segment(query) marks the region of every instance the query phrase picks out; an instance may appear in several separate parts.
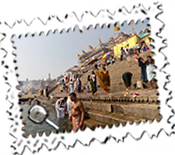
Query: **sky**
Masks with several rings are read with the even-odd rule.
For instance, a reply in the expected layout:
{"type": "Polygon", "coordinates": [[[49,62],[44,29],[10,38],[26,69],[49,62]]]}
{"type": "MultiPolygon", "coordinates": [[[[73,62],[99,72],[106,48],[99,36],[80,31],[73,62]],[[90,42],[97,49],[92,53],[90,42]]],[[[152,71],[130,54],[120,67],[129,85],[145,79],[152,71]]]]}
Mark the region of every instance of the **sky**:
{"type": "MultiPolygon", "coordinates": [[[[18,68],[19,80],[26,80],[27,77],[29,80],[36,79],[47,79],[50,72],[52,80],[62,74],[68,69],[78,64],[78,59],[77,54],[82,54],[82,50],[89,52],[89,44],[93,47],[97,46],[99,42],[99,37],[102,42],[106,40],[112,36],[114,36],[114,26],[110,26],[110,28],[97,26],[97,28],[93,30],[92,26],[88,31],[84,26],[82,34],[77,27],[74,31],[65,32],[64,30],[61,35],[57,30],[54,34],[51,32],[47,36],[43,34],[39,36],[38,34],[33,37],[30,34],[26,37],[23,36],[19,39],[16,35],[12,39],[14,42],[13,46],[17,47],[16,48],[15,52],[17,55],[16,59],[18,68]]],[[[137,34],[140,30],[144,30],[149,22],[145,19],[144,23],[141,22],[141,19],[137,24],[133,23],[134,30],[137,34]]],[[[126,21],[122,27],[119,23],[117,26],[119,26],[122,32],[127,33],[132,33],[131,26],[127,27],[128,25],[126,21]]],[[[116,31],[116,35],[119,33],[116,31]]]]}

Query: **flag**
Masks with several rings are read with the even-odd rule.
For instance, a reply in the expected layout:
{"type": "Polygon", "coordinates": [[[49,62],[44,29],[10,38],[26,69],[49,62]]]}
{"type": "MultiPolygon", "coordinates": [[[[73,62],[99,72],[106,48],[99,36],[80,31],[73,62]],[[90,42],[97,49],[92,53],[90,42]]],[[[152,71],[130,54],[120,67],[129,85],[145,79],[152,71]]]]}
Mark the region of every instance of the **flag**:
{"type": "Polygon", "coordinates": [[[89,49],[93,50],[93,47],[89,45],[89,49]]]}
{"type": "Polygon", "coordinates": [[[81,57],[78,53],[78,57],[80,58],[81,57]]]}
{"type": "Polygon", "coordinates": [[[102,43],[100,38],[99,40],[99,44],[101,44],[102,43]]]}
{"type": "Polygon", "coordinates": [[[120,27],[118,26],[114,26],[114,30],[117,31],[121,30],[120,29],[120,27]]]}
{"type": "Polygon", "coordinates": [[[82,53],[86,54],[87,53],[83,50],[82,49],[82,53]]]}

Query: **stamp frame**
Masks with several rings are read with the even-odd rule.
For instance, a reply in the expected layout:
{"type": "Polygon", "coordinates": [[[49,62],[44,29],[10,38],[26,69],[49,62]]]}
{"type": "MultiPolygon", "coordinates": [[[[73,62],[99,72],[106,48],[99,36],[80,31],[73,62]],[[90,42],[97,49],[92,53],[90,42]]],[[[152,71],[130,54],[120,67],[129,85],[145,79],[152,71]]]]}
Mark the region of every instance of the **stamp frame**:
{"type": "MultiPolygon", "coordinates": [[[[148,133],[151,138],[153,135],[157,136],[160,131],[163,130],[167,132],[169,135],[172,130],[171,127],[171,123],[167,123],[171,114],[171,109],[166,104],[168,96],[169,96],[165,89],[163,88],[167,80],[165,78],[166,74],[160,71],[160,73],[156,72],[156,73],[161,75],[161,81],[159,80],[160,94],[167,94],[167,95],[159,96],[161,103],[161,114],[163,115],[163,119],[158,123],[155,121],[149,125],[149,123],[136,125],[136,124],[131,125],[127,124],[124,128],[121,126],[117,128],[113,126],[113,128],[109,129],[102,129],[100,128],[95,130],[95,134],[92,135],[92,131],[87,129],[83,132],[79,131],[78,133],[69,133],[61,134],[57,137],[65,136],[66,138],[63,140],[58,138],[54,145],[50,146],[43,140],[46,138],[52,141],[55,136],[56,135],[52,134],[47,138],[44,134],[41,138],[37,135],[35,138],[29,137],[28,139],[24,139],[20,147],[16,147],[20,142],[22,138],[18,138],[14,144],[11,145],[18,149],[13,151],[15,152],[17,151],[22,152],[24,147],[29,147],[32,152],[38,150],[44,143],[50,149],[55,149],[60,142],[64,144],[67,148],[70,146],[74,146],[77,141],[79,141],[83,144],[89,144],[94,138],[102,142],[104,141],[107,136],[115,137],[117,141],[124,140],[127,134],[131,135],[136,139],[140,138],[144,132],[148,133]],[[26,142],[30,140],[32,144],[37,138],[41,139],[36,148],[32,147],[26,142]],[[89,134],[93,137],[84,137],[85,134],[89,134]],[[119,132],[122,135],[115,135],[119,132]],[[162,79],[165,83],[161,84],[162,79]],[[83,139],[77,138],[79,137],[83,137],[83,139]],[[70,139],[66,137],[71,137],[70,139]]],[[[29,27],[23,20],[21,23],[17,22],[15,24],[12,28],[5,24],[0,24],[1,30],[6,34],[5,38],[1,42],[1,50],[8,52],[7,57],[13,61],[15,54],[11,51],[14,51],[9,40],[10,40],[12,35],[20,36],[21,34],[25,34],[29,32],[34,33],[38,32],[40,35],[42,31],[46,34],[48,34],[49,30],[54,31],[58,25],[59,27],[59,31],[65,28],[66,30],[71,27],[73,29],[74,26],[78,24],[80,28],[85,24],[87,28],[91,23],[80,23],[73,14],[70,19],[69,17],[63,25],[59,25],[60,23],[57,19],[53,18],[50,20],[48,20],[46,25],[43,24],[40,19],[36,19],[32,21],[29,27]],[[71,20],[75,22],[75,24],[70,25],[71,20]]],[[[15,75],[14,65],[9,63],[9,67],[12,71],[8,76],[9,82],[11,86],[12,86],[10,90],[7,94],[9,96],[8,100],[16,106],[18,102],[18,98],[16,97],[14,98],[10,97],[13,92],[17,97],[17,91],[15,87],[17,83],[15,75]]],[[[139,9],[143,6],[133,9],[131,13],[128,13],[124,8],[121,14],[118,21],[124,17],[128,20],[136,19],[144,19],[145,15],[140,12],[137,15],[133,13],[135,9],[141,10],[139,9]],[[142,14],[142,18],[137,17],[142,14]]],[[[101,25],[105,23],[111,23],[112,21],[106,17],[105,19],[99,16],[101,13],[105,15],[109,15],[111,16],[109,12],[105,11],[100,13],[96,18],[91,15],[86,18],[91,18],[95,20],[88,20],[92,22],[94,28],[98,21],[101,25]]],[[[151,17],[151,25],[157,25],[161,27],[162,23],[154,17],[161,11],[157,8],[160,4],[154,4],[152,5],[156,12],[147,11],[147,16],[151,17]]],[[[159,38],[157,35],[152,33],[152,36],[155,40],[155,49],[153,50],[157,55],[162,54],[159,51],[162,45],[163,38],[159,38]]],[[[8,110],[13,114],[9,118],[13,118],[19,122],[19,117],[15,119],[16,111],[20,110],[13,107],[8,110]]],[[[14,134],[11,127],[10,133],[15,137],[20,137],[23,131],[17,132],[14,134]]],[[[158,28],[152,27],[152,32],[159,32],[158,28]]],[[[162,58],[162,62],[163,60],[165,65],[166,61],[162,58]]],[[[156,63],[159,69],[160,64],[156,63]]],[[[14,126],[15,124],[15,120],[12,124],[14,126]]],[[[22,127],[21,123],[18,128],[22,127]]],[[[116,12],[115,15],[120,13],[116,12]]]]}

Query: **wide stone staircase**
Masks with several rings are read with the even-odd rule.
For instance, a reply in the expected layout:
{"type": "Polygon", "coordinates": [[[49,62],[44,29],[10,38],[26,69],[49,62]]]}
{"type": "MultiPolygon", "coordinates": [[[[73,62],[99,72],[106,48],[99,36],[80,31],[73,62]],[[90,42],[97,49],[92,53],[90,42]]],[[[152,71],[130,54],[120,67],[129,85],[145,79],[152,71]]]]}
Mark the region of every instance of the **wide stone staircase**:
{"type": "MultiPolygon", "coordinates": [[[[121,61],[117,61],[113,64],[106,66],[106,68],[109,72],[111,80],[110,93],[106,96],[100,85],[97,79],[97,95],[93,96],[89,93],[84,92],[84,93],[77,94],[79,100],[81,100],[84,106],[85,110],[85,125],[89,127],[94,130],[96,127],[100,126],[104,128],[107,124],[110,128],[114,124],[115,126],[119,126],[119,124],[125,125],[127,122],[131,124],[134,123],[138,124],[142,121],[144,123],[148,121],[151,122],[155,119],[158,121],[160,121],[162,117],[159,110],[160,105],[157,94],[159,92],[156,90],[150,90],[146,89],[140,90],[136,90],[133,84],[136,84],[138,80],[141,80],[141,69],[135,61],[135,56],[130,56],[130,63],[126,60],[121,61]],[[132,72],[133,76],[132,80],[132,84],[130,94],[124,97],[125,88],[126,89],[124,85],[122,80],[122,76],[124,72],[132,72]],[[132,98],[132,94],[137,91],[141,94],[135,98],[132,98]]],[[[61,86],[56,87],[51,93],[56,97],[63,97],[67,94],[65,92],[61,92],[61,86]]],[[[90,71],[85,73],[81,76],[82,86],[87,84],[90,86],[89,82],[87,80],[88,75],[92,72],[90,71]]],[[[147,51],[140,54],[140,55],[144,60],[148,55],[155,56],[151,51],[147,51]]],[[[149,88],[149,84],[145,84],[145,88],[149,88]]]]}
{"type": "MultiPolygon", "coordinates": [[[[103,93],[96,95],[98,96],[93,96],[88,93],[77,94],[78,99],[82,102],[85,110],[85,117],[84,122],[85,126],[91,128],[93,131],[97,127],[101,126],[103,128],[107,126],[111,128],[114,124],[117,128],[120,125],[124,126],[127,124],[125,123],[134,124],[132,123],[140,124],[142,121],[143,123],[150,122],[150,123],[154,120],[158,121],[158,122],[162,119],[162,115],[160,113],[160,102],[156,99],[158,98],[157,94],[157,90],[150,90],[145,92],[145,90],[137,90],[140,94],[138,97],[134,98],[133,99],[131,94],[136,90],[131,90],[129,96],[124,96],[122,91],[119,93],[111,93],[107,95],[102,92],[103,93]]],[[[57,99],[48,100],[44,98],[38,97],[39,100],[43,103],[44,103],[55,106],[55,103],[57,99]]],[[[57,96],[58,98],[67,96],[69,94],[64,94],[62,93],[57,96]]]]}
{"type": "MultiPolygon", "coordinates": [[[[125,90],[125,87],[123,83],[122,78],[123,73],[127,72],[131,72],[134,75],[132,79],[132,84],[131,89],[135,89],[133,85],[134,84],[136,84],[138,80],[141,80],[141,69],[138,65],[138,63],[135,63],[135,56],[131,56],[130,62],[129,64],[127,60],[119,61],[117,61],[113,64],[106,66],[106,68],[109,72],[111,80],[111,87],[110,85],[111,92],[122,90],[125,90]]],[[[89,86],[91,85],[87,82],[87,78],[89,74],[90,76],[91,71],[88,72],[83,74],[81,78],[82,84],[83,85],[89,84],[89,86]]],[[[140,55],[144,60],[149,55],[153,56],[154,54],[152,52],[148,51],[140,54],[140,55]]],[[[102,90],[98,81],[97,79],[97,87],[98,92],[102,90]]],[[[149,85],[147,84],[145,84],[145,87],[149,87],[149,85]]],[[[100,69],[101,71],[101,68],[100,69]]]]}
{"type": "MultiPolygon", "coordinates": [[[[136,84],[138,80],[141,80],[141,69],[138,65],[138,63],[135,63],[135,56],[131,56],[130,59],[131,60],[129,64],[127,60],[119,61],[117,61],[113,64],[106,66],[106,68],[109,72],[111,80],[110,92],[120,91],[121,90],[125,90],[125,87],[123,83],[122,78],[123,73],[127,72],[131,72],[134,75],[132,79],[132,84],[131,89],[135,89],[136,88],[132,85],[135,84],[136,84]]],[[[80,78],[82,83],[82,87],[88,84],[89,86],[89,88],[91,88],[90,83],[87,81],[88,75],[92,74],[90,69],[88,72],[82,74],[81,78],[80,78]]],[[[52,89],[54,90],[49,92],[52,94],[55,94],[64,93],[66,92],[61,92],[62,88],[62,86],[60,85],[56,87],[58,88],[52,89]]],[[[151,51],[147,51],[140,54],[140,55],[144,60],[149,55],[154,56],[154,55],[151,51]]],[[[103,91],[99,83],[98,78],[97,80],[97,92],[101,92],[103,91]]],[[[149,88],[149,86],[148,84],[144,84],[145,87],[149,88]]],[[[69,87],[69,84],[66,85],[69,87]]],[[[99,68],[100,70],[102,69],[100,68],[99,68]]]]}
{"type": "Polygon", "coordinates": [[[155,119],[158,121],[160,121],[162,117],[159,112],[159,107],[160,105],[156,103],[155,102],[150,104],[145,102],[146,103],[132,102],[99,102],[83,101],[83,104],[85,108],[85,124],[92,129],[96,129],[94,128],[100,126],[103,128],[107,125],[110,127],[114,124],[117,128],[120,124],[124,126],[128,123],[132,124],[134,123],[138,124],[141,122],[146,123],[147,121],[151,122],[155,119]]]}
{"type": "MultiPolygon", "coordinates": [[[[88,98],[87,96],[83,98],[79,97],[80,101],[82,99],[83,104],[86,110],[85,124],[89,127],[93,129],[98,126],[105,127],[107,124],[110,128],[114,123],[117,127],[120,123],[124,126],[127,122],[131,124],[135,122],[137,125],[141,122],[145,122],[149,121],[151,122],[155,119],[158,121],[160,121],[162,117],[159,112],[159,108],[160,104],[157,100],[157,93],[156,91],[145,94],[143,89],[143,95],[141,95],[136,99],[132,99],[132,95],[125,97],[121,91],[125,92],[125,87],[122,80],[122,76],[124,72],[132,72],[133,75],[131,88],[134,93],[136,91],[134,85],[139,80],[141,80],[141,69],[135,61],[135,56],[130,57],[130,63],[126,60],[118,61],[113,64],[106,66],[106,68],[109,72],[111,80],[111,93],[116,92],[121,92],[120,95],[113,94],[113,96],[107,96],[103,98],[100,95],[103,91],[97,79],[97,87],[98,85],[97,92],[98,96],[88,98]],[[114,96],[115,100],[110,99],[114,96]],[[101,98],[101,100],[98,99],[101,98]]],[[[90,71],[83,74],[82,78],[81,76],[82,85],[88,84],[87,79],[88,75],[90,75],[90,71]]],[[[148,51],[140,54],[140,55],[144,60],[149,55],[154,56],[153,52],[148,51]]],[[[149,88],[149,84],[144,84],[145,88],[149,88]]]]}

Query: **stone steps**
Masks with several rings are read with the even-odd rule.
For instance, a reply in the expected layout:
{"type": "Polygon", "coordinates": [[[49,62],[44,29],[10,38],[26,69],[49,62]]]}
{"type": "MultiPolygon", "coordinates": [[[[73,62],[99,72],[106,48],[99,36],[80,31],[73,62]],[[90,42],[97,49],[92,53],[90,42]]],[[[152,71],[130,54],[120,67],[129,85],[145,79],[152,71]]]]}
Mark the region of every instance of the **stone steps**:
{"type": "MultiPolygon", "coordinates": [[[[78,99],[82,100],[85,110],[85,125],[93,130],[96,128],[94,127],[102,126],[102,128],[106,126],[107,124],[110,128],[114,123],[117,127],[121,124],[124,126],[127,122],[131,124],[135,122],[137,124],[148,121],[152,122],[155,118],[158,121],[160,121],[162,117],[159,113],[159,108],[160,104],[156,102],[155,101],[151,103],[149,100],[141,102],[143,98],[147,97],[152,98],[150,97],[156,98],[155,93],[156,93],[154,90],[146,92],[144,91],[146,90],[140,90],[140,92],[141,96],[138,96],[137,97],[134,101],[130,100],[131,96],[123,96],[121,91],[117,92],[117,93],[105,95],[103,92],[104,95],[100,95],[93,96],[87,93],[83,93],[77,94],[78,99]],[[142,96],[143,95],[149,95],[147,96],[142,96]],[[83,98],[85,99],[87,100],[83,100],[83,98]],[[140,100],[139,102],[139,98],[141,98],[140,100]]],[[[48,104],[52,104],[52,101],[56,102],[56,99],[49,100],[43,101],[46,99],[44,98],[39,97],[40,101],[41,101],[48,104]]],[[[58,98],[67,96],[69,94],[58,94],[58,98]]]]}
{"type": "MultiPolygon", "coordinates": [[[[110,66],[106,66],[106,68],[109,72],[111,80],[111,89],[112,91],[116,90],[120,90],[120,89],[124,90],[125,88],[124,84],[122,82],[121,78],[123,73],[129,71],[133,73],[134,77],[132,80],[132,84],[136,83],[136,81],[141,80],[141,68],[137,65],[139,64],[134,62],[135,58],[135,56],[133,56],[131,57],[132,65],[128,64],[127,60],[119,61],[118,61],[113,64],[108,65],[110,66]]],[[[89,74],[90,76],[90,72],[86,72],[88,73],[84,73],[81,78],[82,84],[83,86],[86,82],[87,84],[87,78],[89,74]]],[[[147,55],[149,55],[153,56],[153,55],[150,51],[146,51],[148,52],[140,53],[141,57],[145,59],[147,55]]],[[[103,89],[99,88],[98,87],[98,91],[100,91],[103,89]]],[[[147,83],[146,87],[149,88],[149,86],[147,83]]],[[[98,79],[97,81],[97,85],[99,85],[98,79]]]]}
{"type": "MultiPolygon", "coordinates": [[[[77,93],[77,95],[78,99],[84,102],[85,101],[89,101],[110,102],[137,102],[142,103],[144,102],[148,104],[159,104],[157,93],[159,92],[157,90],[153,90],[141,89],[136,90],[132,89],[134,90],[130,90],[129,94],[126,96],[124,96],[125,90],[121,91],[123,90],[111,92],[109,94],[105,94],[104,91],[99,91],[98,90],[97,95],[91,95],[91,93],[77,93]],[[139,92],[140,96],[139,94],[136,98],[132,98],[132,94],[135,92],[139,92]]],[[[56,93],[54,97],[57,98],[64,97],[69,95],[69,93],[58,93],[57,95],[56,93]]]]}
{"type": "Polygon", "coordinates": [[[101,111],[109,113],[122,113],[122,114],[131,116],[143,118],[152,120],[155,119],[158,121],[160,121],[162,117],[159,113],[160,111],[159,112],[160,105],[158,104],[151,104],[135,102],[134,103],[132,102],[97,102],[83,101],[82,104],[83,102],[84,107],[89,109],[101,111]]]}
{"type": "Polygon", "coordinates": [[[95,130],[95,128],[101,126],[103,129],[106,125],[106,124],[96,121],[95,121],[91,119],[85,119],[84,122],[84,124],[88,127],[93,130],[95,130]]]}
{"type": "Polygon", "coordinates": [[[112,125],[114,124],[117,128],[121,123],[124,127],[128,121],[131,125],[132,124],[135,122],[137,124],[139,124],[141,122],[145,123],[147,120],[147,119],[130,116],[127,116],[121,113],[109,113],[95,110],[86,108],[85,117],[86,118],[101,122],[104,122],[102,123],[112,125]]]}
{"type": "Polygon", "coordinates": [[[158,100],[158,96],[157,96],[155,91],[154,90],[152,91],[147,91],[146,93],[145,89],[143,90],[136,90],[141,94],[136,97],[137,98],[132,98],[132,96],[131,94],[135,92],[135,90],[131,90],[130,94],[126,96],[124,96],[125,90],[107,94],[106,96],[104,93],[105,92],[97,92],[97,95],[93,95],[93,97],[90,93],[86,93],[86,95],[83,95],[83,93],[78,94],[78,99],[84,101],[82,102],[86,101],[90,101],[95,102],[93,101],[106,102],[137,102],[142,103],[144,102],[148,104],[155,104],[159,103],[158,100]]]}

